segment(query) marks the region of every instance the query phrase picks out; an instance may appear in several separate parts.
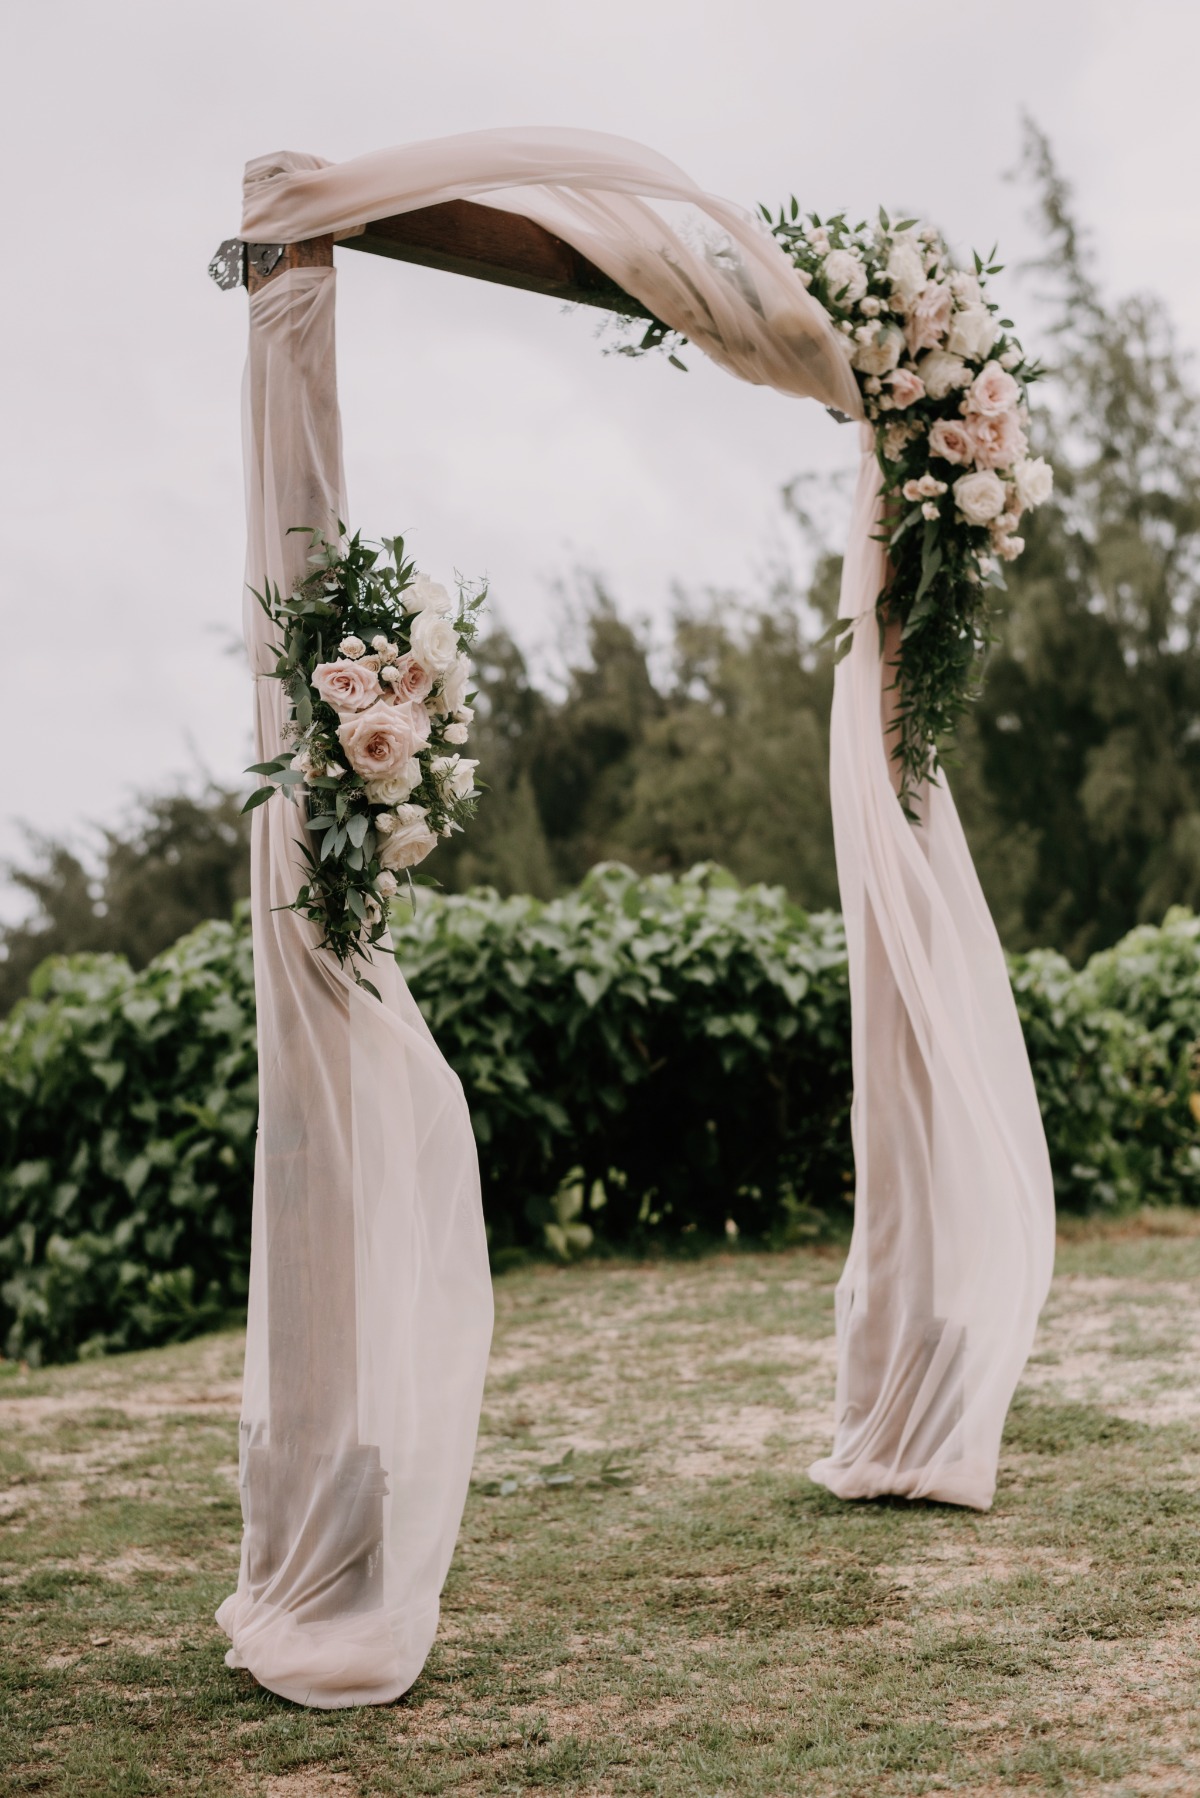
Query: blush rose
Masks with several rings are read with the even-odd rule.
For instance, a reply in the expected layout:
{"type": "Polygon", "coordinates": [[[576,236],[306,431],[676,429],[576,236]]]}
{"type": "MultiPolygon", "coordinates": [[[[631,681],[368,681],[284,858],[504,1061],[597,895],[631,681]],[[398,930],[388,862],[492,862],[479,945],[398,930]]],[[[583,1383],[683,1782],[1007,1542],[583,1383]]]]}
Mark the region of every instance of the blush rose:
{"type": "Polygon", "coordinates": [[[333,662],[320,664],[314,670],[311,682],[322,701],[340,712],[357,712],[373,704],[380,696],[379,685],[375,670],[357,661],[341,659],[333,662]]]}
{"type": "Polygon", "coordinates": [[[898,368],[886,377],[885,384],[888,389],[893,406],[897,409],[904,409],[913,404],[925,395],[924,383],[917,374],[907,368],[898,368]]]}
{"type": "Polygon", "coordinates": [[[992,361],[987,363],[971,385],[968,396],[968,405],[971,412],[989,418],[995,418],[1015,409],[1020,399],[1020,390],[1016,381],[998,362],[992,361]]]}
{"type": "Polygon", "coordinates": [[[377,780],[400,772],[429,735],[429,720],[424,708],[409,701],[394,705],[380,703],[345,720],[338,728],[338,737],[351,767],[366,779],[377,780]]]}
{"type": "Polygon", "coordinates": [[[388,697],[391,704],[406,700],[424,701],[432,691],[434,676],[409,652],[400,657],[384,674],[390,686],[388,697]]]}
{"type": "Polygon", "coordinates": [[[929,283],[919,293],[912,307],[905,333],[910,354],[915,357],[922,350],[935,348],[940,345],[948,329],[952,311],[952,296],[949,288],[943,284],[929,283]]]}
{"type": "Polygon", "coordinates": [[[1007,467],[1025,453],[1027,441],[1014,412],[1010,411],[996,416],[971,415],[967,421],[975,448],[975,460],[978,467],[987,469],[1007,467]]]}
{"type": "Polygon", "coordinates": [[[930,433],[929,442],[930,453],[957,466],[969,465],[974,459],[975,447],[972,435],[965,424],[950,420],[937,420],[930,433]]]}

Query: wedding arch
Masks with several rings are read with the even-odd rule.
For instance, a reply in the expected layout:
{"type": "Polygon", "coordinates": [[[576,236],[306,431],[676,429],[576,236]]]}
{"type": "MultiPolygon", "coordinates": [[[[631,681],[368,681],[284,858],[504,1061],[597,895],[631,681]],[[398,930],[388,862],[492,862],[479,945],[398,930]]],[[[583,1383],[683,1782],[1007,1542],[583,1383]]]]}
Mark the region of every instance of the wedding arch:
{"type": "MultiPolygon", "coordinates": [[[[338,165],[288,152],[247,166],[242,231],[213,260],[216,279],[250,287],[250,345],[243,399],[248,525],[246,640],[255,674],[258,755],[277,757],[285,720],[270,620],[251,592],[290,594],[307,571],[305,526],[335,539],[346,516],[334,348],[334,243],[661,320],[738,378],[817,402],[860,424],[863,452],[843,573],[840,616],[849,629],[835,680],[830,791],[852,993],[856,1202],[852,1247],[837,1293],[838,1380],[832,1451],[809,1472],[843,1499],[895,1494],[987,1509],[993,1499],[1001,1430],[1048,1285],[1053,1257],[1053,1187],[1036,1098],[1000,946],[944,779],[921,781],[915,809],[888,741],[906,701],[892,680],[897,637],[873,626],[889,569],[879,462],[860,387],[831,318],[760,220],[704,192],[667,160],[620,138],[572,130],[498,130],[400,146],[338,165]]],[[[314,924],[291,908],[305,870],[293,812],[263,805],[254,815],[252,900],[262,1082],[240,1465],[244,1528],[239,1586],[217,1614],[232,1643],[227,1659],[285,1698],[325,1708],[391,1700],[410,1687],[428,1655],[467,1489],[493,1318],[475,1148],[465,1099],[389,955],[377,957],[367,991],[320,944],[314,924]]]]}

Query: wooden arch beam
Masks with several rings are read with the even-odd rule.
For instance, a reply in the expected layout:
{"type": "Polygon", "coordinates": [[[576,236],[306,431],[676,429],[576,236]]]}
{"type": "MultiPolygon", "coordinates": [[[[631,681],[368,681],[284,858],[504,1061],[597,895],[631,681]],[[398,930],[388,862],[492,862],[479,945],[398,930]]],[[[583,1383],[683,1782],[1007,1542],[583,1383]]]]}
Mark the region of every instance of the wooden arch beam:
{"type": "MultiPolygon", "coordinates": [[[[569,244],[525,217],[468,201],[456,200],[371,221],[360,232],[340,240],[340,247],[548,295],[566,303],[589,305],[633,317],[651,319],[649,311],[569,244]]],[[[244,245],[244,282],[252,293],[287,268],[332,265],[334,239],[324,236],[289,245],[244,245]]],[[[238,277],[216,272],[239,247],[232,239],[216,255],[209,269],[224,286],[242,284],[238,277]]]]}

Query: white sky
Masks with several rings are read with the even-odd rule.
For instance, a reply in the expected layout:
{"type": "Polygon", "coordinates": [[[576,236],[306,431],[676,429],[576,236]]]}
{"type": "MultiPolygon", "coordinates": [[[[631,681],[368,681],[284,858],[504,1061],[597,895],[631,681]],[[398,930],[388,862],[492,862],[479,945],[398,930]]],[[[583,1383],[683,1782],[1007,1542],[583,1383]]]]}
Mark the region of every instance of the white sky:
{"type": "MultiPolygon", "coordinates": [[[[1049,132],[1115,292],[1151,286],[1167,296],[1188,345],[1200,345],[1200,212],[1195,201],[1200,13],[1184,0],[866,0],[837,8],[794,0],[604,0],[594,7],[541,0],[443,0],[424,6],[374,0],[9,0],[5,30],[6,96],[0,126],[11,269],[3,295],[5,556],[0,571],[7,762],[0,854],[20,852],[19,820],[71,831],[120,814],[134,789],[162,787],[198,768],[235,780],[249,757],[249,690],[229,645],[239,625],[242,544],[238,404],[246,322],[244,295],[219,292],[204,275],[210,251],[238,226],[242,162],[283,147],[341,159],[392,142],[496,125],[570,123],[623,133],[667,153],[710,189],[750,204],[796,192],[807,209],[907,208],[939,221],[961,248],[998,239],[1014,261],[1030,247],[1022,195],[1002,178],[1015,161],[1022,107],[1049,132]]],[[[797,472],[845,464],[851,445],[816,407],[743,386],[691,355],[689,373],[600,355],[594,317],[527,294],[340,252],[339,356],[352,520],[370,536],[400,528],[431,573],[489,574],[496,607],[532,649],[555,639],[554,581],[582,562],[604,572],[627,609],[662,617],[673,576],[692,586],[751,582],[781,541],[778,488],[797,472]]]]}

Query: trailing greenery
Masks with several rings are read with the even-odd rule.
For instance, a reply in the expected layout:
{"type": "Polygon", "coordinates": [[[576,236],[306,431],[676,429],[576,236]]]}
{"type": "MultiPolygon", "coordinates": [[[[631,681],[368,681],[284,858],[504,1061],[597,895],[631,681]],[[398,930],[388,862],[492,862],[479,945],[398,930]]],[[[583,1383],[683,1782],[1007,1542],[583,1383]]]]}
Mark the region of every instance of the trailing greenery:
{"type": "Polygon", "coordinates": [[[307,875],[290,907],[321,929],[320,943],[378,999],[358,965],[387,934],[387,902],[398,890],[397,873],[424,861],[441,839],[462,830],[475,809],[474,763],[446,750],[467,741],[469,660],[486,591],[461,589],[456,603],[444,587],[417,571],[398,535],[374,545],[340,527],[342,539],[331,543],[315,529],[298,532],[309,537],[308,573],[286,600],[274,586],[254,596],[280,634],[271,678],[280,680],[290,713],[277,754],[247,769],[265,778],[243,807],[248,812],[269,801],[276,789],[302,810],[291,828],[308,832],[296,841],[307,875]]]}
{"type": "MultiPolygon", "coordinates": [[[[719,868],[701,866],[680,879],[598,867],[573,894],[548,902],[481,891],[398,906],[393,924],[399,959],[444,1051],[463,1079],[478,1139],[490,1238],[497,1262],[534,1249],[568,1260],[592,1249],[698,1245],[733,1234],[779,1245],[848,1221],[852,1182],[848,983],[840,918],[802,912],[777,888],[741,888],[719,868]]],[[[203,926],[137,974],[119,957],[89,955],[49,961],[0,1033],[0,1346],[6,1354],[48,1360],[188,1336],[241,1304],[246,1284],[256,1099],[253,979],[247,918],[203,926]]],[[[1012,979],[1047,1131],[1060,1208],[1084,1214],[1141,1203],[1200,1204],[1200,919],[1178,910],[1160,928],[1141,927],[1078,972],[1053,951],[1012,958],[1012,979]]]]}

